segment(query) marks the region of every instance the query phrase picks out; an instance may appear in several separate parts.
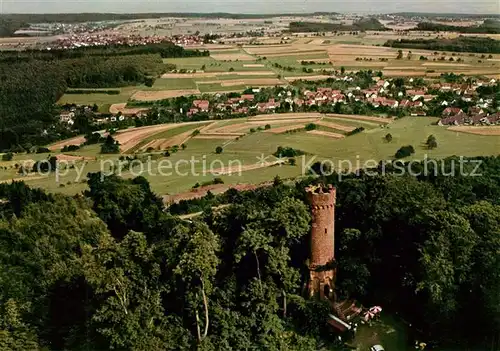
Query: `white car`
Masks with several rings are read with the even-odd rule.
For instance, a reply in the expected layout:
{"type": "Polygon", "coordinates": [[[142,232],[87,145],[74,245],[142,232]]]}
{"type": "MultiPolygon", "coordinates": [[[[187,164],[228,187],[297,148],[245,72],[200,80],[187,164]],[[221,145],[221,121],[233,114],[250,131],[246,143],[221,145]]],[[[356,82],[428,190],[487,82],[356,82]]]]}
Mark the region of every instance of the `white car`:
{"type": "Polygon", "coordinates": [[[371,347],[370,350],[371,351],[385,351],[385,349],[380,345],[375,345],[371,347]]]}

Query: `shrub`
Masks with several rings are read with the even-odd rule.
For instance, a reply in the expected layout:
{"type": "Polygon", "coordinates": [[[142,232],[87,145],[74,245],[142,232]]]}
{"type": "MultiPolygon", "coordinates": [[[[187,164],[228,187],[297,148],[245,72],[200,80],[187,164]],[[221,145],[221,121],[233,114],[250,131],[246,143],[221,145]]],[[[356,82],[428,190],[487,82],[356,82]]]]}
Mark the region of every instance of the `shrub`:
{"type": "Polygon", "coordinates": [[[434,135],[430,135],[427,139],[426,144],[428,148],[429,149],[433,149],[437,147],[438,146],[437,141],[434,135]]]}
{"type": "Polygon", "coordinates": [[[401,147],[397,152],[396,151],[395,158],[398,159],[410,156],[415,153],[413,146],[409,145],[401,147]]]}
{"type": "Polygon", "coordinates": [[[220,178],[214,178],[213,183],[214,184],[224,184],[224,181],[220,178]]]}
{"type": "Polygon", "coordinates": [[[38,154],[45,153],[49,153],[51,152],[50,149],[49,149],[45,147],[39,147],[36,152],[38,154]]]}
{"type": "Polygon", "coordinates": [[[12,161],[12,160],[14,156],[15,155],[11,152],[9,152],[2,155],[2,161],[12,161]]]}
{"type": "Polygon", "coordinates": [[[266,124],[265,126],[265,130],[267,130],[271,129],[271,125],[270,124],[266,124]]]}
{"type": "Polygon", "coordinates": [[[200,133],[201,132],[197,129],[193,131],[191,135],[194,137],[195,136],[199,135],[200,133]]]}
{"type": "Polygon", "coordinates": [[[357,127],[357,128],[351,131],[346,133],[347,137],[348,136],[354,135],[360,133],[365,130],[364,127],[357,127]]]}
{"type": "Polygon", "coordinates": [[[309,131],[317,129],[317,125],[313,123],[310,123],[305,126],[306,131],[309,131]]]}
{"type": "Polygon", "coordinates": [[[223,152],[223,148],[221,146],[217,146],[215,150],[216,155],[217,154],[221,154],[223,152]]]}
{"type": "Polygon", "coordinates": [[[112,154],[119,153],[120,151],[119,143],[110,135],[109,134],[105,141],[101,146],[101,154],[112,154]]]}
{"type": "Polygon", "coordinates": [[[276,149],[278,150],[273,154],[275,157],[293,157],[300,156],[305,154],[303,151],[291,148],[292,147],[284,147],[280,146],[276,149]]]}
{"type": "Polygon", "coordinates": [[[80,149],[80,146],[78,145],[68,145],[64,146],[61,150],[63,152],[71,152],[76,151],[80,149]]]}

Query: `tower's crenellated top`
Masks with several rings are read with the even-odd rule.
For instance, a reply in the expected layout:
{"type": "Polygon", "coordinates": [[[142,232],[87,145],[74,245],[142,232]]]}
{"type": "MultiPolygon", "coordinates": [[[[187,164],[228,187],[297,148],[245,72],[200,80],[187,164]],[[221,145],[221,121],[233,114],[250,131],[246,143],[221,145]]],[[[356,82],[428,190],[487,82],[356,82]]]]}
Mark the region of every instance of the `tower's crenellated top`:
{"type": "Polygon", "coordinates": [[[326,187],[322,184],[318,184],[320,185],[307,187],[306,189],[308,199],[310,202],[313,209],[330,208],[334,206],[336,201],[336,190],[331,184],[326,187]]]}

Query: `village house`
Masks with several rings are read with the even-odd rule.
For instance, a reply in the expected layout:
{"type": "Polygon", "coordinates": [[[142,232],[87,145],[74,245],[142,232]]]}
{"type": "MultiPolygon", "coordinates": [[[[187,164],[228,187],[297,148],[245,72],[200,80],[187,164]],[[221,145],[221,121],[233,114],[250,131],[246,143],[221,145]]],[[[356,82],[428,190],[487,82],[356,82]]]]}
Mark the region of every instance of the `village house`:
{"type": "Polygon", "coordinates": [[[422,109],[418,109],[413,111],[409,114],[412,116],[416,116],[420,117],[427,116],[427,113],[422,109]]]}
{"type": "Polygon", "coordinates": [[[269,98],[268,102],[262,103],[258,103],[254,106],[251,108],[256,109],[260,112],[263,113],[271,111],[275,112],[275,109],[281,106],[281,103],[280,102],[276,102],[274,98],[270,99],[269,98]]]}
{"type": "MultiPolygon", "coordinates": [[[[438,123],[439,126],[454,125],[459,125],[464,124],[465,121],[468,117],[460,108],[458,113],[454,115],[446,115],[447,117],[441,119],[438,123]]],[[[444,113],[443,116],[445,116],[444,113]]]]}
{"type": "Polygon", "coordinates": [[[208,112],[210,104],[208,100],[194,100],[193,103],[193,107],[198,109],[202,112],[208,112]]]}
{"type": "Polygon", "coordinates": [[[426,91],[424,90],[408,90],[406,93],[406,95],[412,99],[414,101],[418,100],[418,99],[422,98],[426,95],[426,91]]]}
{"type": "Polygon", "coordinates": [[[399,107],[404,108],[408,108],[423,107],[424,105],[422,101],[411,101],[407,99],[403,99],[399,104],[399,107]]]}
{"type": "Polygon", "coordinates": [[[367,99],[372,98],[377,98],[378,94],[378,90],[370,89],[364,89],[366,90],[361,90],[361,91],[365,96],[367,99]]]}
{"type": "Polygon", "coordinates": [[[482,108],[475,106],[474,107],[470,107],[468,110],[468,114],[472,116],[473,115],[484,114],[484,110],[482,108]]]}
{"type": "Polygon", "coordinates": [[[70,111],[71,112],[62,112],[59,117],[60,117],[60,121],[63,123],[66,123],[73,126],[74,122],[75,113],[70,111]]]}
{"type": "Polygon", "coordinates": [[[458,113],[463,113],[462,109],[461,109],[457,107],[448,107],[442,112],[442,116],[445,117],[454,116],[460,114],[458,113]]]}
{"type": "Polygon", "coordinates": [[[196,114],[200,112],[201,111],[197,108],[192,108],[187,112],[187,116],[191,116],[196,114]]]}
{"type": "Polygon", "coordinates": [[[378,108],[380,106],[385,106],[393,108],[397,108],[399,104],[400,103],[396,100],[394,100],[388,99],[384,97],[381,97],[377,98],[370,98],[366,100],[371,103],[375,108],[378,108]]]}

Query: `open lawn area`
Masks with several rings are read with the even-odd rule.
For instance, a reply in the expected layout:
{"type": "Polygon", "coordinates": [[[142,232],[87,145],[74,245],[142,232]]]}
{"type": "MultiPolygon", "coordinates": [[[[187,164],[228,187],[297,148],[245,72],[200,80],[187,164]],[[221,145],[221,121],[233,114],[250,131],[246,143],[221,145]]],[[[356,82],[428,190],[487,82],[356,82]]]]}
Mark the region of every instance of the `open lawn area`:
{"type": "Polygon", "coordinates": [[[215,59],[211,57],[199,57],[197,58],[183,58],[163,59],[164,63],[175,64],[177,70],[183,69],[188,70],[193,70],[209,72],[229,72],[231,68],[237,71],[261,71],[263,67],[256,66],[256,63],[251,61],[220,61],[215,59]],[[203,66],[205,66],[203,70],[203,66]]]}
{"type": "Polygon", "coordinates": [[[189,78],[185,79],[173,79],[169,78],[167,79],[161,78],[157,78],[152,88],[156,90],[182,90],[197,89],[196,83],[193,79],[189,78]]]}
{"type": "MultiPolygon", "coordinates": [[[[98,104],[99,108],[99,112],[109,112],[109,106],[113,104],[119,103],[123,103],[127,102],[132,95],[138,90],[145,89],[150,89],[144,86],[132,86],[128,87],[121,88],[99,89],[102,90],[120,90],[120,94],[116,95],[96,93],[86,94],[64,94],[58,102],[59,105],[67,104],[90,105],[98,104]]],[[[94,88],[89,90],[95,90],[94,88]]],[[[84,89],[78,89],[81,90],[86,90],[84,89]]]]}

